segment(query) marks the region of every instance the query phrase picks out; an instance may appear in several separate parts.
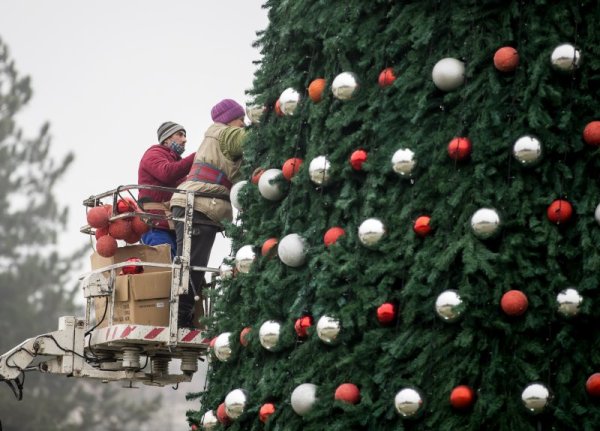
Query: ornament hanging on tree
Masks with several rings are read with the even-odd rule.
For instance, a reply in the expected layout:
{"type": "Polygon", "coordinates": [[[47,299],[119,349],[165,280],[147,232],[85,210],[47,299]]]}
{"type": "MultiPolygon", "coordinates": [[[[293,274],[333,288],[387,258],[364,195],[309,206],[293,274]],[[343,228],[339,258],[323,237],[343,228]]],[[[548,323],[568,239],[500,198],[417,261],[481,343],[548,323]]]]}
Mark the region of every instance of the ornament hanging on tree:
{"type": "Polygon", "coordinates": [[[242,246],[237,252],[235,259],[236,264],[236,268],[239,272],[244,273],[248,273],[250,270],[256,258],[253,246],[251,245],[242,246]]]}
{"type": "Polygon", "coordinates": [[[500,216],[495,209],[487,208],[481,208],[474,213],[470,222],[472,230],[477,237],[481,239],[487,239],[492,237],[499,232],[501,224],[500,216]]]}
{"type": "Polygon", "coordinates": [[[389,302],[386,302],[378,307],[376,313],[378,322],[383,325],[387,325],[393,322],[396,318],[396,308],[394,304],[389,302]]]}
{"type": "Polygon", "coordinates": [[[98,239],[96,243],[96,250],[99,255],[106,258],[109,258],[114,256],[118,247],[116,239],[111,236],[107,234],[98,239]]]}
{"type": "Polygon", "coordinates": [[[244,412],[246,407],[248,396],[246,391],[238,388],[233,390],[228,393],[226,397],[224,402],[225,406],[225,411],[228,417],[235,420],[241,416],[244,412]]]}
{"type": "Polygon", "coordinates": [[[430,216],[421,216],[416,219],[413,226],[413,230],[418,236],[423,237],[427,236],[431,233],[430,216]]]}
{"type": "Polygon", "coordinates": [[[280,260],[286,265],[292,267],[300,267],[306,262],[306,244],[304,239],[299,234],[292,233],[283,237],[278,245],[277,252],[280,260]]]}
{"type": "Polygon", "coordinates": [[[218,407],[217,410],[217,418],[219,422],[225,426],[229,425],[231,422],[231,420],[227,415],[225,407],[225,403],[221,403],[218,407]]]}
{"type": "Polygon", "coordinates": [[[233,278],[234,274],[234,269],[230,264],[226,262],[222,262],[220,266],[219,267],[219,273],[221,280],[224,280],[233,278]]]}
{"type": "Polygon", "coordinates": [[[265,171],[265,169],[259,167],[255,169],[252,174],[251,181],[253,184],[258,185],[260,178],[265,171]]]}
{"type": "Polygon", "coordinates": [[[319,103],[322,99],[323,95],[326,85],[326,80],[322,78],[317,78],[310,83],[308,89],[309,98],[315,103],[319,103]]]}
{"type": "Polygon", "coordinates": [[[584,129],[583,134],[583,139],[587,144],[596,146],[600,146],[600,121],[593,121],[588,123],[584,129]]]}
{"type": "Polygon", "coordinates": [[[308,328],[312,327],[313,321],[311,316],[304,316],[300,318],[299,318],[295,321],[294,328],[296,333],[299,338],[306,338],[308,335],[308,328]]]}
{"type": "Polygon", "coordinates": [[[312,182],[317,185],[322,186],[326,185],[330,182],[331,178],[330,171],[331,165],[328,159],[324,156],[318,156],[313,159],[310,163],[309,168],[309,175],[312,182]]]}
{"type": "Polygon", "coordinates": [[[385,226],[382,221],[376,218],[369,218],[362,222],[359,227],[358,234],[360,242],[367,247],[372,247],[378,244],[385,235],[386,234],[386,230],[385,226]]]}
{"type": "Polygon", "coordinates": [[[229,332],[225,332],[217,336],[214,343],[214,351],[216,358],[222,362],[227,362],[231,357],[232,352],[230,343],[230,339],[231,333],[229,332]]]}
{"type": "Polygon", "coordinates": [[[464,83],[465,73],[464,63],[454,58],[445,58],[438,61],[435,65],[432,71],[432,78],[437,88],[446,92],[454,90],[461,86],[464,83]]]}
{"type": "Polygon", "coordinates": [[[203,430],[211,430],[215,428],[218,424],[218,420],[213,410],[208,410],[210,411],[205,412],[203,416],[201,417],[200,424],[203,430]]]}
{"type": "Polygon", "coordinates": [[[317,323],[317,328],[316,328],[318,337],[326,344],[334,344],[336,341],[341,331],[341,325],[338,319],[325,315],[321,317],[317,323]]]}
{"type": "Polygon", "coordinates": [[[260,407],[259,412],[259,420],[264,423],[266,423],[270,416],[275,413],[275,405],[272,403],[265,403],[260,407]]]}
{"type": "Polygon", "coordinates": [[[540,414],[547,406],[551,400],[551,396],[550,392],[546,386],[540,383],[532,383],[523,390],[521,397],[523,404],[528,411],[534,414],[540,414]]]}
{"type": "Polygon", "coordinates": [[[233,207],[240,211],[242,210],[241,204],[240,204],[238,196],[241,190],[248,182],[247,180],[243,180],[238,182],[233,185],[230,191],[230,200],[233,207]]]}
{"type": "Polygon", "coordinates": [[[519,64],[519,55],[516,49],[510,46],[506,46],[498,49],[495,53],[493,59],[494,65],[496,69],[502,72],[511,72],[515,70],[519,64]]]}
{"type": "Polygon", "coordinates": [[[258,184],[259,191],[262,196],[266,199],[272,201],[277,201],[283,199],[284,193],[280,186],[278,179],[282,176],[282,171],[278,169],[273,168],[265,171],[260,177],[258,184]]]}
{"type": "Polygon", "coordinates": [[[335,77],[331,87],[334,97],[340,100],[349,100],[354,97],[356,93],[359,88],[359,84],[356,75],[350,72],[343,72],[335,77]]]}
{"type": "Polygon", "coordinates": [[[389,67],[381,71],[378,78],[378,83],[380,87],[384,88],[389,86],[392,85],[396,78],[396,77],[393,71],[393,68],[389,67]]]}
{"type": "Polygon", "coordinates": [[[393,170],[398,174],[403,177],[409,177],[411,176],[416,165],[416,160],[415,155],[413,151],[409,149],[404,148],[396,151],[392,157],[391,161],[393,170]]]}
{"type": "Polygon", "coordinates": [[[275,102],[274,109],[274,110],[277,116],[281,117],[285,116],[284,115],[281,109],[281,103],[279,99],[275,102]]]}
{"type": "Polygon", "coordinates": [[[570,44],[563,44],[556,47],[553,51],[551,55],[551,63],[554,68],[560,71],[567,72],[572,71],[578,68],[580,64],[580,51],[570,44]]]}
{"type": "Polygon", "coordinates": [[[522,165],[526,166],[534,164],[539,161],[542,155],[542,149],[541,142],[535,137],[526,135],[519,138],[515,143],[513,147],[513,155],[522,165]]]}
{"type": "Polygon", "coordinates": [[[270,238],[266,240],[265,241],[261,248],[261,255],[264,257],[277,254],[277,248],[275,247],[278,243],[278,239],[276,238],[270,238]]]}
{"type": "Polygon", "coordinates": [[[337,400],[342,401],[349,404],[357,404],[360,400],[360,390],[355,384],[351,383],[344,383],[339,385],[336,390],[334,395],[334,399],[337,400]]]}
{"type": "Polygon", "coordinates": [[[248,341],[247,337],[248,335],[251,331],[251,327],[244,327],[240,333],[239,340],[241,345],[245,347],[248,345],[248,341]]]}
{"type": "Polygon", "coordinates": [[[300,101],[300,95],[295,89],[291,88],[286,88],[281,94],[279,98],[281,112],[287,116],[292,116],[296,112],[298,105],[300,101]]]}
{"type": "Polygon", "coordinates": [[[558,199],[551,203],[547,210],[547,216],[549,220],[553,223],[558,224],[563,224],[569,221],[572,215],[573,210],[571,205],[567,200],[558,199]]]}
{"type": "Polygon", "coordinates": [[[424,402],[422,397],[419,391],[413,388],[404,388],[397,393],[394,400],[395,408],[402,418],[412,418],[418,415],[422,411],[424,402]]]}
{"type": "Polygon", "coordinates": [[[265,111],[266,110],[264,106],[260,105],[250,105],[246,107],[246,114],[250,120],[252,124],[259,124],[261,120],[261,118],[265,111]]]}
{"type": "Polygon", "coordinates": [[[303,162],[303,160],[299,158],[290,158],[283,164],[282,171],[283,177],[290,181],[295,174],[297,174],[303,162]]]}
{"type": "Polygon", "coordinates": [[[311,383],[305,383],[300,385],[295,388],[291,395],[291,404],[292,408],[297,415],[303,416],[310,412],[317,399],[316,394],[317,386],[311,383]]]}
{"type": "Polygon", "coordinates": [[[528,307],[528,300],[526,295],[522,292],[518,290],[511,290],[503,294],[500,304],[502,309],[507,315],[512,316],[519,316],[525,313],[528,307]]]}
{"type": "Polygon", "coordinates": [[[450,395],[450,403],[454,409],[463,410],[470,408],[473,404],[475,395],[473,390],[468,386],[464,385],[460,385],[453,389],[450,395]]]}
{"type": "Polygon", "coordinates": [[[449,289],[441,293],[437,298],[435,304],[435,310],[439,317],[446,322],[453,322],[459,319],[464,311],[465,306],[462,299],[456,290],[449,289]]]}
{"type": "Polygon", "coordinates": [[[279,342],[281,330],[281,324],[274,320],[269,320],[264,322],[261,326],[259,330],[259,340],[261,345],[266,349],[270,351],[275,351],[279,346],[279,342]]]}
{"type": "Polygon", "coordinates": [[[470,139],[465,137],[454,137],[449,143],[447,148],[448,154],[450,158],[456,161],[461,161],[466,159],[471,155],[472,145],[470,139]]]}
{"type": "Polygon", "coordinates": [[[579,313],[581,304],[583,302],[583,298],[576,289],[572,288],[568,288],[563,290],[558,294],[556,299],[558,307],[558,312],[562,315],[566,317],[571,317],[575,316],[579,313]]]}
{"type": "Polygon", "coordinates": [[[367,160],[367,152],[361,149],[360,149],[353,152],[350,157],[350,164],[354,170],[359,171],[361,171],[363,163],[367,160]]]}
{"type": "Polygon", "coordinates": [[[104,206],[94,207],[89,209],[86,214],[87,222],[91,227],[96,229],[103,228],[107,228],[109,224],[109,214],[104,206]]]}
{"type": "Polygon", "coordinates": [[[600,373],[594,373],[587,379],[586,384],[586,390],[589,395],[593,397],[600,397],[600,373]]]}
{"type": "Polygon", "coordinates": [[[335,226],[329,229],[328,229],[324,235],[324,244],[328,247],[336,243],[339,238],[344,235],[345,235],[345,231],[343,228],[335,226]]]}

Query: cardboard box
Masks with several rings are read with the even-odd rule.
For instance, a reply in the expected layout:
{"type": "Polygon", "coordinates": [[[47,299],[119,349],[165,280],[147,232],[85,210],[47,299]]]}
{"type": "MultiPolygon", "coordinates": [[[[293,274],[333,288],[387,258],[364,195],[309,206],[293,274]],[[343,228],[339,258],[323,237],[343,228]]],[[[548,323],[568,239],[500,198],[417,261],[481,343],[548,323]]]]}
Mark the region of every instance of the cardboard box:
{"type": "MultiPolygon", "coordinates": [[[[93,270],[108,266],[117,263],[123,262],[130,258],[138,258],[145,262],[151,262],[171,264],[171,252],[170,246],[166,244],[156,246],[138,245],[132,245],[118,248],[114,256],[110,258],[106,258],[102,257],[95,252],[91,256],[91,265],[93,270]]],[[[153,267],[149,266],[144,266],[144,273],[153,272],[164,272],[166,268],[153,267]]]]}

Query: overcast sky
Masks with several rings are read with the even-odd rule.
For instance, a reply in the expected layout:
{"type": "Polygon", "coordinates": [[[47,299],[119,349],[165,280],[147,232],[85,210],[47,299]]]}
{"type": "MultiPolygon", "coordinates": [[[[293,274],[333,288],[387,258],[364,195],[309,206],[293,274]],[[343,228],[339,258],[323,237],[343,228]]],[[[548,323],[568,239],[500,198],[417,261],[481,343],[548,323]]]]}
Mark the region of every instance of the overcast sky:
{"type": "MultiPolygon", "coordinates": [[[[187,127],[188,140],[185,156],[198,148],[205,130],[211,122],[209,109],[222,98],[232,98],[245,105],[245,90],[250,88],[256,67],[252,62],[260,59],[260,52],[252,46],[257,32],[267,27],[267,11],[261,8],[263,0],[224,0],[214,1],[192,0],[51,0],[0,0],[0,36],[8,46],[20,73],[31,76],[34,95],[28,106],[18,118],[27,135],[33,136],[45,121],[50,122],[53,139],[53,154],[58,157],[70,151],[74,152],[76,159],[57,189],[59,202],[70,208],[69,230],[61,237],[61,245],[72,249],[86,240],[78,230],[85,222],[85,211],[81,203],[85,198],[121,185],[136,184],[138,163],[146,148],[156,143],[156,130],[163,121],[175,121],[187,127]]],[[[211,257],[210,266],[218,266],[229,250],[228,241],[218,240],[211,257]]]]}

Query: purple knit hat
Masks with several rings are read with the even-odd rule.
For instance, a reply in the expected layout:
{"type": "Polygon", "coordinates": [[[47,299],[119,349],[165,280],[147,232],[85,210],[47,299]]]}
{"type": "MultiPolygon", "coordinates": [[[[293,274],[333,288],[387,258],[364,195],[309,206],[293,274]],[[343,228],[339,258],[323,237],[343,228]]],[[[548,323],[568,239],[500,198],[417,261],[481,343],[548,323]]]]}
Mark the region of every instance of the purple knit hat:
{"type": "Polygon", "coordinates": [[[211,116],[213,121],[219,123],[226,124],[236,119],[244,116],[245,114],[244,108],[232,99],[224,99],[216,104],[211,110],[211,116]]]}

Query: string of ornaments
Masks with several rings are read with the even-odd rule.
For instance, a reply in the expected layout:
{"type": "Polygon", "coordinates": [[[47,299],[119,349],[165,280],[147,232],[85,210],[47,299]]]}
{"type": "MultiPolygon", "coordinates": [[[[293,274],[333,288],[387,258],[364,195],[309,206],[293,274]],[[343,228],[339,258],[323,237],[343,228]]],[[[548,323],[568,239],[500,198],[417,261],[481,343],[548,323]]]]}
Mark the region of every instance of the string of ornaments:
{"type": "MultiPolygon", "coordinates": [[[[280,238],[269,238],[262,244],[261,253],[263,257],[277,256],[283,264],[293,268],[305,265],[307,241],[295,232],[280,238]]],[[[297,174],[304,160],[298,158],[290,158],[283,164],[282,169],[272,168],[256,172],[250,181],[258,187],[260,195],[267,200],[276,201],[283,199],[285,193],[279,185],[281,176],[289,181],[297,174]]],[[[227,424],[237,419],[247,410],[250,394],[244,389],[238,388],[229,392],[216,411],[208,410],[202,417],[200,424],[206,430],[214,428],[218,423],[227,424]]],[[[464,84],[465,66],[463,62],[454,58],[444,58],[436,63],[431,76],[436,87],[443,91],[452,91],[464,84]]],[[[502,225],[500,214],[495,208],[479,208],[470,218],[470,227],[474,235],[483,241],[498,235],[502,225]]],[[[457,290],[446,290],[436,297],[434,309],[441,320],[450,324],[461,319],[468,307],[457,290]]],[[[424,397],[417,387],[404,387],[395,394],[393,405],[401,418],[416,418],[423,412],[424,397]]],[[[542,144],[533,134],[518,137],[512,148],[512,155],[524,167],[535,165],[541,159],[543,152],[542,144]]],[[[551,401],[552,393],[544,383],[532,382],[522,390],[521,399],[525,409],[534,414],[542,413],[551,401]]],[[[250,272],[257,258],[254,245],[244,245],[235,254],[234,267],[224,262],[220,269],[220,278],[225,279],[250,272]]],[[[291,408],[300,416],[307,414],[318,400],[318,386],[312,383],[304,383],[294,388],[290,398],[291,408]]],[[[550,57],[551,66],[560,72],[571,72],[579,67],[581,58],[579,50],[569,43],[555,47],[550,57]]],[[[387,227],[380,218],[368,218],[359,225],[357,236],[362,245],[373,249],[386,237],[387,227]]],[[[565,318],[573,318],[579,314],[584,299],[574,287],[569,286],[557,294],[555,302],[556,311],[565,318]]],[[[352,100],[359,88],[359,78],[351,72],[343,72],[335,77],[331,85],[333,96],[342,101],[352,100]]],[[[333,315],[322,315],[317,321],[315,333],[322,342],[329,345],[335,345],[343,328],[340,321],[333,315]]],[[[524,314],[529,306],[526,294],[519,290],[511,290],[503,294],[499,306],[506,315],[514,318],[524,314]]],[[[417,161],[411,148],[400,148],[391,156],[391,169],[401,177],[410,178],[414,173],[417,161]]],[[[279,341],[283,323],[267,319],[259,328],[259,342],[266,351],[277,352],[281,347],[279,341]]],[[[308,171],[310,180],[318,186],[326,186],[332,181],[331,164],[326,155],[319,155],[310,161],[308,171]]],[[[300,93],[291,87],[282,92],[275,105],[275,111],[278,116],[294,116],[301,99],[300,93]]],[[[497,70],[503,73],[513,72],[519,65],[519,54],[513,47],[502,47],[496,51],[493,61],[497,70]]],[[[569,221],[574,210],[568,200],[556,199],[548,206],[546,216],[552,223],[563,224],[569,221]]],[[[228,362],[232,356],[232,332],[223,332],[211,341],[211,352],[220,362],[228,362]]],[[[449,402],[457,410],[470,409],[475,401],[475,392],[470,386],[460,385],[451,390],[449,402]]],[[[448,142],[447,151],[451,160],[460,161],[468,159],[474,145],[468,137],[454,137],[448,142]]],[[[353,404],[360,402],[360,389],[350,381],[337,387],[334,396],[336,400],[353,404]]],[[[397,319],[397,305],[387,301],[376,308],[378,322],[385,327],[397,319]]],[[[583,138],[588,145],[600,146],[600,121],[592,121],[584,127],[583,138]]],[[[313,316],[305,315],[295,320],[294,329],[299,339],[306,339],[313,324],[313,316]]],[[[420,238],[432,234],[431,217],[423,214],[414,221],[413,230],[420,238]]],[[[308,89],[309,98],[315,103],[322,101],[327,80],[319,78],[311,82],[308,89]]],[[[333,226],[324,233],[323,241],[327,248],[333,245],[346,233],[342,227],[333,226]]],[[[368,153],[361,148],[350,154],[349,162],[353,169],[360,171],[368,158],[368,153]]],[[[590,396],[600,397],[600,373],[594,373],[587,379],[586,390],[590,396]]],[[[243,211],[238,195],[250,182],[240,181],[231,188],[231,203],[238,210],[243,211]]],[[[253,124],[259,124],[266,110],[264,106],[251,105],[247,109],[247,114],[253,124]]],[[[392,68],[385,68],[379,75],[378,83],[382,88],[392,85],[396,78],[392,68]]],[[[265,422],[277,411],[274,403],[264,403],[259,410],[259,420],[265,422]]],[[[247,327],[240,332],[239,343],[247,347],[247,336],[253,328],[247,327]]],[[[595,218],[600,224],[600,203],[595,210],[595,218]]]]}

